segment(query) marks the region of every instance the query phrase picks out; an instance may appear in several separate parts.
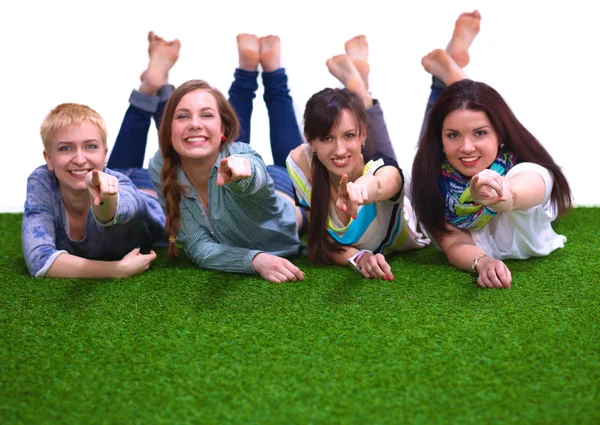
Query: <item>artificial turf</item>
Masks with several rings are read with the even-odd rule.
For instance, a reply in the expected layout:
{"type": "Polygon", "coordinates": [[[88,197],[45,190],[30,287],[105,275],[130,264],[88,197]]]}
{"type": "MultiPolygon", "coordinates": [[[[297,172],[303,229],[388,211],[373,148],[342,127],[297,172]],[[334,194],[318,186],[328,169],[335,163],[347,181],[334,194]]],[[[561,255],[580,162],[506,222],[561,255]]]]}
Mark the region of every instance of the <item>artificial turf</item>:
{"type": "Polygon", "coordinates": [[[35,279],[28,276],[21,251],[19,214],[0,214],[0,282],[0,423],[5,424],[30,423],[91,424],[109,423],[138,424],[230,423],[237,424],[596,424],[600,423],[600,270],[600,208],[578,208],[555,225],[555,229],[569,238],[566,246],[547,257],[507,263],[514,277],[511,290],[478,288],[473,275],[453,269],[433,247],[388,257],[396,280],[366,280],[348,268],[314,267],[305,257],[295,261],[306,273],[305,281],[275,285],[256,277],[199,270],[185,259],[171,265],[163,250],[150,270],[138,276],[120,280],[35,279]]]}

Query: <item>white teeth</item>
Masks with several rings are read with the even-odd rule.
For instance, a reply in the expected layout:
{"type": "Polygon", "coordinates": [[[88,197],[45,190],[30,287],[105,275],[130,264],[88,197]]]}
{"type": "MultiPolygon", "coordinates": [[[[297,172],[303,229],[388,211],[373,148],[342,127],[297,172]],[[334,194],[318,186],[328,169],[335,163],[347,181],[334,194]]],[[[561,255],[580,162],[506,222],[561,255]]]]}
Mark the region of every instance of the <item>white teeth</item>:
{"type": "Polygon", "coordinates": [[[87,171],[70,171],[70,173],[77,175],[85,175],[89,172],[87,171]]]}
{"type": "Polygon", "coordinates": [[[207,138],[203,136],[200,136],[196,137],[191,137],[186,139],[186,141],[191,143],[198,142],[203,142],[207,140],[207,138]]]}
{"type": "Polygon", "coordinates": [[[466,162],[473,162],[477,160],[477,158],[461,158],[461,161],[466,162]]]}
{"type": "Polygon", "coordinates": [[[342,165],[348,162],[349,158],[345,158],[343,159],[333,159],[333,162],[338,165],[342,165]]]}

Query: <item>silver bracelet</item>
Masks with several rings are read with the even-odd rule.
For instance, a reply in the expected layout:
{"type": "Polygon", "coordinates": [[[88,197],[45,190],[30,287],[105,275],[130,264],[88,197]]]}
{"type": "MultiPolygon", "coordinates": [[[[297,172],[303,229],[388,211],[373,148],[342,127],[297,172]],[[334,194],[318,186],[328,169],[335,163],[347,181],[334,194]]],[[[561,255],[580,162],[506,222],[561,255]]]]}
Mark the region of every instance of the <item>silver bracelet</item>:
{"type": "Polygon", "coordinates": [[[489,255],[485,253],[479,255],[473,260],[471,268],[472,271],[477,272],[477,266],[480,259],[484,257],[489,257],[489,255]]]}

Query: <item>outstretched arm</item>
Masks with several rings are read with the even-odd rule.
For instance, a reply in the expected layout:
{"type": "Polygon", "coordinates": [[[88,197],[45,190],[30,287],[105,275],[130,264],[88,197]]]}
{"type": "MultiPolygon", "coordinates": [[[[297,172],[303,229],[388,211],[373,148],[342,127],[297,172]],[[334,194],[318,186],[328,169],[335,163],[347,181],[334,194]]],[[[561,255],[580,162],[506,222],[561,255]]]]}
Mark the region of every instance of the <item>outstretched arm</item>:
{"type": "Polygon", "coordinates": [[[516,174],[509,178],[503,176],[492,170],[486,169],[475,175],[471,180],[471,194],[474,201],[481,205],[487,206],[498,212],[505,212],[528,209],[541,204],[545,197],[546,193],[546,184],[542,176],[538,173],[534,171],[523,171],[516,174]]]}
{"type": "Polygon", "coordinates": [[[403,183],[399,170],[393,166],[383,166],[377,170],[374,175],[367,175],[359,177],[355,182],[348,182],[348,176],[344,174],[341,178],[336,206],[344,211],[348,212],[350,216],[355,217],[359,205],[368,204],[389,199],[396,195],[401,191],[403,183]]]}
{"type": "Polygon", "coordinates": [[[85,180],[86,185],[92,203],[91,207],[94,215],[97,219],[103,222],[110,222],[114,217],[117,209],[119,182],[117,178],[98,170],[92,170],[86,175],[85,180]]]}
{"type": "Polygon", "coordinates": [[[45,277],[64,278],[121,278],[133,276],[143,272],[149,268],[152,262],[156,257],[154,250],[147,254],[141,254],[139,248],[135,248],[120,261],[105,261],[91,260],[69,254],[64,252],[57,257],[46,273],[45,277]]]}
{"type": "Polygon", "coordinates": [[[254,195],[260,192],[267,186],[268,178],[267,168],[261,157],[249,147],[236,145],[236,152],[227,157],[222,159],[219,165],[216,183],[219,186],[227,185],[228,189],[234,192],[254,195]]]}
{"type": "Polygon", "coordinates": [[[218,167],[218,176],[216,182],[217,187],[237,182],[244,179],[250,178],[252,175],[252,169],[248,158],[233,155],[222,159],[218,167]]]}

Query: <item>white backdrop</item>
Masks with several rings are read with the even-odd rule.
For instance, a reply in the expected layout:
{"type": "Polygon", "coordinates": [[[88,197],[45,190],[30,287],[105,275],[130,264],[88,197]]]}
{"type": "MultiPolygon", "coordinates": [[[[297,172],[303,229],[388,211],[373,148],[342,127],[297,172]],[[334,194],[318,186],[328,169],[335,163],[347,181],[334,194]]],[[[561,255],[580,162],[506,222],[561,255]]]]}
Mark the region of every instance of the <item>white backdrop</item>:
{"type": "MultiPolygon", "coordinates": [[[[276,34],[282,38],[283,62],[288,74],[299,121],[308,96],[325,87],[340,87],[324,66],[327,58],[343,52],[344,41],[355,35],[365,34],[370,45],[371,91],[381,101],[400,164],[406,171],[410,171],[431,80],[419,63],[423,55],[435,48],[445,48],[458,14],[478,8],[482,15],[482,29],[471,49],[472,63],[465,69],[471,78],[486,82],[498,90],[528,129],[539,138],[563,168],[572,186],[576,205],[600,205],[600,193],[594,171],[600,138],[594,127],[600,118],[598,63],[599,23],[590,1],[555,2],[439,0],[416,2],[331,0],[178,1],[58,1],[2,2],[0,13],[2,103],[0,125],[4,149],[0,158],[2,190],[0,211],[23,211],[27,176],[43,161],[39,125],[50,109],[62,102],[86,103],[95,109],[107,120],[109,150],[118,131],[130,91],[139,85],[139,76],[147,64],[147,31],[152,30],[167,39],[178,38],[183,42],[180,58],[171,73],[171,83],[177,85],[191,78],[202,78],[227,93],[237,62],[236,33],[247,32],[259,35],[276,34]]],[[[252,120],[252,146],[270,163],[268,119],[260,87],[252,120]]],[[[156,133],[151,128],[145,164],[157,148],[156,133]]]]}

